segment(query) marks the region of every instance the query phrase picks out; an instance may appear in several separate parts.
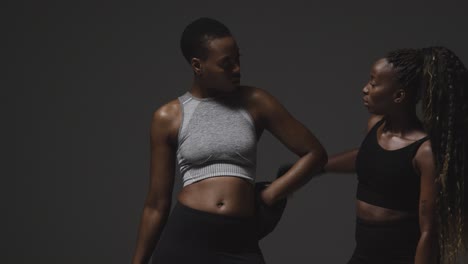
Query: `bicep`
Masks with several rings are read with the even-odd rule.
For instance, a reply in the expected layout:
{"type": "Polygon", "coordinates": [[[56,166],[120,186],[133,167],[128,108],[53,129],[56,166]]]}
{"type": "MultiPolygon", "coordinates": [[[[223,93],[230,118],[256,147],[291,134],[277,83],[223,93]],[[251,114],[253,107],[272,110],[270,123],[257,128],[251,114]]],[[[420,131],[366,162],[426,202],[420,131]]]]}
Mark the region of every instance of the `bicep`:
{"type": "Polygon", "coordinates": [[[421,232],[425,232],[430,231],[434,228],[434,219],[436,207],[437,184],[436,183],[436,172],[434,160],[432,152],[429,141],[426,141],[421,147],[418,151],[416,155],[418,167],[421,176],[420,177],[421,180],[420,185],[419,210],[419,215],[421,232]]]}
{"type": "Polygon", "coordinates": [[[166,209],[170,206],[171,202],[175,171],[175,158],[176,154],[175,145],[171,140],[171,127],[167,123],[157,117],[153,117],[150,134],[150,143],[151,147],[150,154],[150,181],[146,205],[153,207],[162,207],[166,209]]]}
{"type": "Polygon", "coordinates": [[[312,133],[312,132],[290,114],[283,105],[282,105],[275,99],[271,96],[268,96],[266,105],[264,110],[265,128],[269,131],[281,142],[289,149],[295,153],[301,156],[313,150],[324,149],[316,137],[312,133]]]}

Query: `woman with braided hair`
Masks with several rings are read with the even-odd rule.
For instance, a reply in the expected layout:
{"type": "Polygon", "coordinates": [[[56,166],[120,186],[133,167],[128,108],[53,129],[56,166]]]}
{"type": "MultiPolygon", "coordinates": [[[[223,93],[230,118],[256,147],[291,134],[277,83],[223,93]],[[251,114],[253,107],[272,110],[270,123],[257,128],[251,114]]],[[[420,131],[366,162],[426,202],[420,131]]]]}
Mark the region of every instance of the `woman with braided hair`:
{"type": "Polygon", "coordinates": [[[369,263],[373,264],[392,263],[414,263],[418,264],[437,263],[456,263],[467,242],[463,234],[464,208],[466,198],[464,190],[468,172],[468,73],[466,68],[458,57],[446,47],[432,47],[423,49],[401,49],[390,52],[371,67],[370,79],[363,89],[363,102],[371,114],[368,123],[367,135],[359,148],[332,156],[324,170],[328,172],[356,172],[358,176],[357,203],[356,248],[348,264],[369,263]],[[423,117],[421,122],[416,115],[416,104],[422,97],[423,117]]]}

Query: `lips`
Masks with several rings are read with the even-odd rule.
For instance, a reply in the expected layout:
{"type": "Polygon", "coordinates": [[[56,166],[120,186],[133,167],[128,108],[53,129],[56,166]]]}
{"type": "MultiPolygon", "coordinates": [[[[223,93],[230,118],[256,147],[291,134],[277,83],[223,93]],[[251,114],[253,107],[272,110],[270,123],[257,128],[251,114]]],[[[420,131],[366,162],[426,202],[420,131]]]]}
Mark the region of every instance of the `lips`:
{"type": "Polygon", "coordinates": [[[368,105],[368,100],[367,102],[366,98],[363,97],[363,101],[364,105],[368,106],[366,105],[368,105]]]}

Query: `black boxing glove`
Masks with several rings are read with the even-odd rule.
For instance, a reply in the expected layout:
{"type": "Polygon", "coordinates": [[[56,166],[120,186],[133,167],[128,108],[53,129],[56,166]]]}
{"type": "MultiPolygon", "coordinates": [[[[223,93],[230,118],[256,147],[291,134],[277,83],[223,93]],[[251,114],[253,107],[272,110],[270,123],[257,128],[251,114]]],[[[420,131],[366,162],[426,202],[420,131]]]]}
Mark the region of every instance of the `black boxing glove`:
{"type": "MultiPolygon", "coordinates": [[[[266,236],[273,231],[279,222],[282,216],[287,203],[287,198],[281,199],[271,206],[265,204],[261,197],[261,193],[271,182],[266,181],[262,182],[255,183],[255,199],[257,231],[257,236],[258,240],[262,239],[266,236]]],[[[277,169],[276,179],[280,177],[286,173],[294,164],[284,164],[277,169]]]]}

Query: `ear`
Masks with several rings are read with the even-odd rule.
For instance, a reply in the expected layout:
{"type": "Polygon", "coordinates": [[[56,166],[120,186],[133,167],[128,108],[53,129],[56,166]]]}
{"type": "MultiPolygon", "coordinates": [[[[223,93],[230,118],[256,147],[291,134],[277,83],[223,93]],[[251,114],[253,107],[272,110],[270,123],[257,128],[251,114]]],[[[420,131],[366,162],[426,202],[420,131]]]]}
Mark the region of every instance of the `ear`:
{"type": "Polygon", "coordinates": [[[400,104],[398,103],[402,103],[405,100],[406,96],[406,91],[403,89],[399,89],[395,92],[394,97],[394,102],[400,104]]]}
{"type": "Polygon", "coordinates": [[[203,73],[202,64],[200,60],[201,59],[196,58],[192,58],[191,61],[191,65],[194,72],[197,76],[199,76],[203,73]]]}

